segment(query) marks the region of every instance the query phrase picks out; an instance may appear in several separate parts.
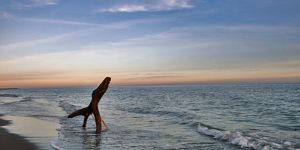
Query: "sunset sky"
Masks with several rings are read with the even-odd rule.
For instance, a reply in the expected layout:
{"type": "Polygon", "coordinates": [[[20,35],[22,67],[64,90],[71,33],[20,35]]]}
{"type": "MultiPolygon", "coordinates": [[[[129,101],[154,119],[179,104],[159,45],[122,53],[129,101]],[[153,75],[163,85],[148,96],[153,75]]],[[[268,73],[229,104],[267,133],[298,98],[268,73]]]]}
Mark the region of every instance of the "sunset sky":
{"type": "Polygon", "coordinates": [[[261,82],[300,83],[300,0],[294,0],[0,0],[0,87],[52,87],[97,85],[107,76],[112,77],[112,84],[119,85],[170,84],[220,83],[261,82]]]}

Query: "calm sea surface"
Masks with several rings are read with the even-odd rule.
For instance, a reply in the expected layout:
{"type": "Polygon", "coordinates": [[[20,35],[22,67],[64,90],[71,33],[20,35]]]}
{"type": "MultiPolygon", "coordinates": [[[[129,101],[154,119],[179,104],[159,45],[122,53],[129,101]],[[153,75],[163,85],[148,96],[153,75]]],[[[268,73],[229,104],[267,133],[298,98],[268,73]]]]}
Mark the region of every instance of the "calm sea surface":
{"type": "Polygon", "coordinates": [[[91,99],[91,92],[94,88],[71,88],[49,89],[28,89],[6,90],[0,91],[0,113],[11,115],[33,117],[44,120],[52,121],[60,123],[61,127],[58,131],[58,138],[48,142],[53,147],[63,149],[165,149],[261,149],[300,149],[300,84],[239,84],[235,85],[202,85],[158,86],[111,86],[100,102],[100,112],[109,128],[100,135],[95,135],[95,123],[91,115],[86,129],[81,128],[83,117],[68,119],[67,114],[77,109],[87,106],[91,99]]]}

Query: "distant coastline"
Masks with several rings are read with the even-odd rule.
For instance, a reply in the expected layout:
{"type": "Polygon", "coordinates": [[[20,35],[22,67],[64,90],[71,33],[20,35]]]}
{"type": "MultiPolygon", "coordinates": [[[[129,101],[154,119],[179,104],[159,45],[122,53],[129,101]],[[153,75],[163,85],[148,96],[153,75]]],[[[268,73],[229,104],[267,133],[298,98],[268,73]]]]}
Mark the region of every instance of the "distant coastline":
{"type": "Polygon", "coordinates": [[[0,88],[0,90],[16,90],[20,88],[18,88],[0,88]]]}

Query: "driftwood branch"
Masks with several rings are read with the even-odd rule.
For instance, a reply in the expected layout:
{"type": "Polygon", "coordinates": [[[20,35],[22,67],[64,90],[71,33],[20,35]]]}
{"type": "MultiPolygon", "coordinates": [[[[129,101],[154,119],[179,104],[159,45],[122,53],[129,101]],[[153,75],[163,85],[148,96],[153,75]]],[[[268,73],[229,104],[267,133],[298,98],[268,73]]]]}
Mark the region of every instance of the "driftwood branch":
{"type": "Polygon", "coordinates": [[[87,107],[75,111],[68,116],[68,118],[72,118],[77,116],[82,115],[84,116],[84,119],[82,127],[86,127],[87,120],[90,115],[92,114],[95,116],[96,128],[96,133],[101,133],[102,127],[101,122],[103,122],[104,126],[107,127],[106,123],[101,119],[101,116],[98,109],[98,104],[100,100],[104,94],[107,90],[110,83],[111,79],[110,77],[106,77],[102,82],[92,93],[92,99],[90,103],[87,107]]]}

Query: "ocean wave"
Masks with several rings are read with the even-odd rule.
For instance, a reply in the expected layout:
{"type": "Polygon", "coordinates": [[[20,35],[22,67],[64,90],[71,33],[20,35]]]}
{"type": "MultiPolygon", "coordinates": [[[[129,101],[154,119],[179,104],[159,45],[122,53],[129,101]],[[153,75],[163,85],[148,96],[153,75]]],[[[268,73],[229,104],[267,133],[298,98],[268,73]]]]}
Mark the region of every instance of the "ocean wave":
{"type": "Polygon", "coordinates": [[[200,118],[201,117],[191,111],[183,109],[172,107],[162,107],[158,108],[138,107],[133,107],[131,108],[119,108],[119,110],[124,111],[126,111],[130,113],[145,114],[152,114],[162,116],[168,116],[180,118],[184,118],[185,120],[194,119],[200,118]]]}
{"type": "Polygon", "coordinates": [[[215,128],[211,126],[200,123],[198,126],[198,132],[205,135],[212,137],[216,139],[228,142],[231,144],[239,146],[242,148],[258,150],[300,150],[300,149],[295,149],[294,147],[294,143],[287,141],[281,143],[270,141],[265,138],[257,138],[245,135],[241,132],[236,132],[223,130],[221,129],[215,128]]]}
{"type": "Polygon", "coordinates": [[[13,94],[0,94],[0,97],[10,97],[15,98],[19,97],[19,95],[13,94]]]}
{"type": "Polygon", "coordinates": [[[10,105],[14,104],[23,103],[29,102],[33,100],[33,97],[25,97],[25,98],[15,101],[5,103],[4,105],[10,105]]]}
{"type": "Polygon", "coordinates": [[[63,107],[63,109],[67,114],[72,112],[78,109],[83,108],[83,105],[78,105],[72,104],[68,102],[63,101],[59,103],[59,105],[62,109],[63,107]]]}

